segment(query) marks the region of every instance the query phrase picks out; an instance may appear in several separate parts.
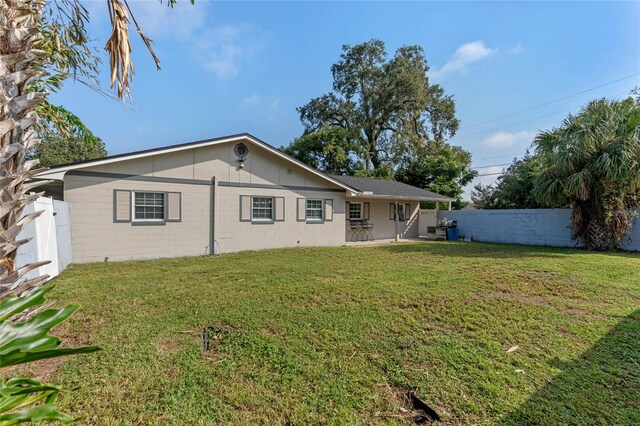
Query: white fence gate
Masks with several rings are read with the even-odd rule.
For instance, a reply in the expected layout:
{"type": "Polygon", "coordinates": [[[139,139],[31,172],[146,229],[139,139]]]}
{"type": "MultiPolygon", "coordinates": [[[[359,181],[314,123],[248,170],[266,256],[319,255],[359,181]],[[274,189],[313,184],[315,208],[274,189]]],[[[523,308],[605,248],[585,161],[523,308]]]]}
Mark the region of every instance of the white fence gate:
{"type": "Polygon", "coordinates": [[[71,234],[69,216],[69,204],[64,202],[42,197],[24,208],[24,215],[38,211],[44,212],[28,225],[19,235],[19,239],[30,239],[30,241],[17,249],[16,267],[20,267],[30,263],[49,260],[50,263],[28,273],[22,279],[28,279],[47,274],[52,278],[56,276],[72,262],[71,234]]]}

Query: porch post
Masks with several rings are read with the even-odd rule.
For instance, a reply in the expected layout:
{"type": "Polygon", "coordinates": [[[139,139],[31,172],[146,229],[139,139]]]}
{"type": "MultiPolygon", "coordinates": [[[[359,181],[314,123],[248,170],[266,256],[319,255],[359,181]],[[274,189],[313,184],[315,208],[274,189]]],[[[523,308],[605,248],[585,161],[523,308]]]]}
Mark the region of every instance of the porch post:
{"type": "Polygon", "coordinates": [[[448,203],[448,210],[451,211],[452,209],[452,203],[450,200],[448,203]]]}
{"type": "Polygon", "coordinates": [[[395,203],[395,235],[396,233],[395,241],[399,241],[399,218],[398,201],[396,198],[395,203]]]}

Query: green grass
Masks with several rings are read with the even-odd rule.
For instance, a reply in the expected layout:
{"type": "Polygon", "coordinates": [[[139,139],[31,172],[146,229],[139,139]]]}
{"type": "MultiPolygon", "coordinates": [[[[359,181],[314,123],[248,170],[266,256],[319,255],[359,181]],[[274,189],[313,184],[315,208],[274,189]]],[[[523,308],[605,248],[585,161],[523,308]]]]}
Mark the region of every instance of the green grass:
{"type": "Polygon", "coordinates": [[[62,398],[62,408],[76,414],[87,414],[86,422],[98,424],[377,424],[409,424],[410,414],[401,396],[403,385],[417,386],[419,396],[439,413],[446,424],[640,424],[640,256],[628,254],[599,254],[573,250],[473,243],[408,243],[382,246],[274,250],[210,257],[73,266],[59,277],[53,296],[60,304],[79,303],[84,306],[58,333],[75,343],[99,344],[104,350],[97,354],[68,358],[56,371],[53,382],[80,388],[62,398]],[[209,353],[202,352],[201,329],[209,324],[234,327],[221,335],[209,353]],[[506,351],[516,344],[519,348],[510,354],[506,351]]]}

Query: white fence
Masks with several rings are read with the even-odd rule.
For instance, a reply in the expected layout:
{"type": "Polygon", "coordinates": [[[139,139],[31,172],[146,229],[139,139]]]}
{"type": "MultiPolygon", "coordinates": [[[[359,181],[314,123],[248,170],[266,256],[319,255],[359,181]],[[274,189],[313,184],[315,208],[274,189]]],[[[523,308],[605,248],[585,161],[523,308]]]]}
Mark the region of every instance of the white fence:
{"type": "Polygon", "coordinates": [[[71,234],[69,216],[69,204],[64,202],[41,197],[24,209],[24,215],[37,211],[43,211],[43,213],[26,227],[19,236],[19,239],[31,239],[28,243],[23,245],[18,248],[16,259],[16,267],[20,267],[30,263],[48,260],[52,262],[28,273],[24,279],[28,279],[47,274],[52,278],[56,276],[67,267],[72,260],[71,234]]]}

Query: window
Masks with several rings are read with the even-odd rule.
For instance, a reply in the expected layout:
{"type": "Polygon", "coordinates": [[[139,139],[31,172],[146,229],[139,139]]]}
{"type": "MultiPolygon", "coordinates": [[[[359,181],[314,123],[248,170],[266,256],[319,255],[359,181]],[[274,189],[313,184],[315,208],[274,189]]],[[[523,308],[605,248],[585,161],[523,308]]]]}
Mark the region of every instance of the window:
{"type": "Polygon", "coordinates": [[[362,204],[360,203],[350,203],[349,208],[349,219],[352,220],[358,220],[362,219],[362,204]]]}
{"type": "Polygon", "coordinates": [[[156,221],[165,219],[165,193],[147,192],[134,192],[134,220],[147,220],[156,221]]]}
{"type": "Polygon", "coordinates": [[[252,197],[252,221],[273,221],[273,197],[252,197]]]}
{"type": "Polygon", "coordinates": [[[323,200],[313,199],[306,199],[306,220],[317,221],[321,221],[323,218],[323,200]]]}
{"type": "MultiPolygon", "coordinates": [[[[410,210],[409,205],[407,204],[397,204],[398,221],[404,222],[406,220],[405,213],[410,210]]],[[[395,220],[396,218],[396,204],[394,203],[390,203],[390,215],[389,219],[391,220],[395,220]]]]}

